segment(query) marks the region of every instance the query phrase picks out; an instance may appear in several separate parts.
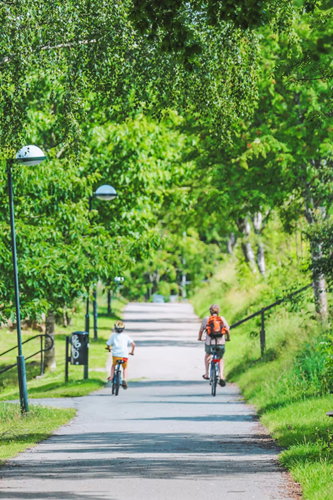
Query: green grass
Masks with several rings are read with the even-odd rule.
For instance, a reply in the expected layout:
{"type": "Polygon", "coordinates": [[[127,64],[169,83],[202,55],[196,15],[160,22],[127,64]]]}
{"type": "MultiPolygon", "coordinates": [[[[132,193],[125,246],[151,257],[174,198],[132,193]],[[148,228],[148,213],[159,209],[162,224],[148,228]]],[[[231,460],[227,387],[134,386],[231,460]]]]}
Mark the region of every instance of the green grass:
{"type": "Polygon", "coordinates": [[[19,453],[45,439],[51,435],[58,427],[67,423],[75,416],[77,410],[70,408],[57,408],[45,407],[37,405],[30,405],[30,411],[26,414],[22,414],[18,404],[12,404],[0,403],[0,466],[7,459],[14,457],[19,453]]]}
{"type": "MultiPolygon", "coordinates": [[[[99,294],[98,301],[98,341],[93,341],[93,319],[91,310],[90,325],[89,374],[89,379],[83,382],[83,367],[69,365],[69,383],[64,383],[65,359],[65,339],[71,332],[84,329],[84,307],[74,315],[72,325],[67,327],[56,325],[55,343],[56,361],[56,369],[51,372],[47,372],[43,377],[39,377],[40,370],[39,365],[40,354],[27,363],[28,393],[29,397],[43,398],[48,397],[74,397],[86,395],[104,386],[107,374],[105,369],[108,356],[105,346],[105,342],[109,338],[111,330],[116,320],[122,317],[122,310],[125,304],[124,299],[117,299],[112,301],[112,316],[107,315],[106,297],[99,294]]],[[[16,367],[0,376],[0,401],[18,399],[17,373],[16,367]]],[[[0,331],[0,353],[16,344],[16,332],[3,327],[0,331]]],[[[24,355],[28,356],[39,349],[39,342],[37,338],[36,340],[24,345],[24,355]]],[[[16,351],[14,351],[0,359],[0,368],[15,362],[16,351]]],[[[23,334],[23,340],[38,334],[38,331],[25,330],[23,334]]]]}
{"type": "MultiPolygon", "coordinates": [[[[69,397],[79,397],[87,395],[105,386],[105,381],[101,379],[91,378],[87,380],[76,380],[65,383],[61,378],[58,382],[54,381],[46,383],[46,381],[40,382],[33,382],[29,383],[28,394],[29,398],[46,398],[69,397]]],[[[20,397],[18,390],[15,386],[15,389],[4,392],[0,397],[0,401],[7,401],[16,400],[20,397]]],[[[55,379],[54,375],[47,378],[55,379]]]]}
{"type": "MultiPolygon", "coordinates": [[[[225,359],[227,379],[237,383],[247,401],[255,406],[263,423],[284,450],[280,455],[280,462],[290,470],[294,479],[301,484],[305,500],[328,500],[333,498],[333,419],[326,417],[326,411],[333,410],[333,397],[328,393],[333,384],[326,373],[325,358],[319,343],[325,337],[325,332],[313,317],[313,305],[311,301],[311,290],[309,290],[298,303],[280,305],[266,318],[266,352],[264,358],[260,360],[260,345],[259,341],[260,323],[256,318],[231,331],[232,342],[228,343],[225,359]]],[[[264,302],[269,304],[269,283],[252,280],[249,285],[240,284],[237,279],[234,265],[228,261],[207,286],[195,295],[192,301],[197,313],[201,316],[206,314],[210,304],[215,302],[221,304],[221,312],[231,324],[253,312],[264,302]]],[[[275,296],[271,296],[271,302],[275,301],[275,296]]]]}

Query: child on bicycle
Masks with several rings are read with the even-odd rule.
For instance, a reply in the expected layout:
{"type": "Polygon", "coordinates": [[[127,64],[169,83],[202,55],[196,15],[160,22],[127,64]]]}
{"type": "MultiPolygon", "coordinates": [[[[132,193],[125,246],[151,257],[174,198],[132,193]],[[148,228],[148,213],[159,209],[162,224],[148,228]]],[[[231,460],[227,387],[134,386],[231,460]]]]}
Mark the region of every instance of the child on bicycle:
{"type": "Polygon", "coordinates": [[[108,351],[111,352],[112,348],[112,361],[111,374],[108,380],[112,381],[114,376],[115,368],[119,360],[123,360],[126,362],[122,364],[123,370],[123,378],[122,387],[127,390],[127,369],[128,355],[134,355],[135,345],[134,341],[126,334],[124,333],[125,325],[123,321],[118,320],[116,323],[114,328],[116,333],[111,334],[110,339],[106,342],[108,351]],[[131,345],[132,349],[130,353],[128,351],[128,346],[131,345]]]}

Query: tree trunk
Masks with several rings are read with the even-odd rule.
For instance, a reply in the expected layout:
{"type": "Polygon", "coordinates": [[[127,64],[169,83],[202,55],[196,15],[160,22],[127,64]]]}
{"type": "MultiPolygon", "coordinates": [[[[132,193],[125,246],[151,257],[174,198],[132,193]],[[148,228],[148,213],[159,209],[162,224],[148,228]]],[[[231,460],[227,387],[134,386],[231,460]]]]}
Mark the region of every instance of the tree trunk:
{"type": "Polygon", "coordinates": [[[257,254],[257,261],[259,272],[263,275],[265,275],[266,272],[265,263],[264,246],[261,242],[258,247],[257,254]]]}
{"type": "MultiPolygon", "coordinates": [[[[328,316],[328,307],[326,289],[326,282],[325,278],[323,274],[313,274],[313,285],[315,301],[316,311],[319,314],[322,321],[326,321],[328,316]]],[[[311,257],[313,262],[314,262],[322,257],[321,246],[316,245],[310,242],[311,252],[311,257]]]]}
{"type": "MultiPolygon", "coordinates": [[[[315,304],[316,311],[319,315],[322,321],[326,321],[328,316],[328,307],[326,289],[326,283],[325,276],[322,274],[318,275],[315,271],[313,274],[313,284],[315,304]]],[[[311,225],[315,223],[315,217],[313,208],[313,200],[309,199],[305,205],[305,215],[307,222],[311,225]]],[[[311,258],[313,263],[322,257],[321,245],[310,240],[311,258]]],[[[321,210],[321,216],[323,217],[325,214],[323,210],[321,210]]]]}
{"type": "Polygon", "coordinates": [[[67,319],[67,308],[65,304],[63,307],[63,324],[66,328],[68,326],[67,319]]]}
{"type": "Polygon", "coordinates": [[[231,233],[230,236],[227,241],[227,253],[231,254],[232,256],[233,252],[233,249],[236,243],[236,238],[234,233],[231,233]]]}
{"type": "Polygon", "coordinates": [[[238,219],[237,224],[238,229],[244,234],[244,238],[241,244],[242,250],[246,261],[250,266],[253,272],[255,273],[257,272],[256,265],[255,257],[249,238],[251,227],[247,217],[244,219],[238,219]]]}
{"type": "Polygon", "coordinates": [[[107,313],[110,315],[112,311],[111,308],[111,290],[109,287],[107,294],[107,313]]]}
{"type": "Polygon", "coordinates": [[[250,242],[247,241],[247,242],[241,244],[243,252],[246,262],[249,263],[252,270],[255,274],[257,272],[256,267],[255,256],[251,245],[250,242]]]}
{"type": "MultiPolygon", "coordinates": [[[[54,342],[54,335],[55,319],[54,310],[49,310],[47,313],[45,323],[45,333],[51,336],[54,342]]],[[[52,370],[56,369],[55,352],[55,348],[54,345],[52,349],[45,352],[45,359],[44,357],[45,365],[45,369],[52,370]]],[[[50,341],[46,336],[45,341],[45,346],[46,350],[49,345],[50,345],[50,341]]]]}
{"type": "Polygon", "coordinates": [[[256,212],[258,213],[255,213],[252,220],[253,220],[253,224],[256,234],[260,234],[262,226],[263,218],[262,213],[260,212],[256,212]]]}
{"type": "Polygon", "coordinates": [[[259,271],[262,275],[265,275],[266,271],[265,262],[265,257],[264,246],[262,242],[262,238],[261,235],[265,225],[262,213],[260,212],[256,212],[258,213],[255,213],[252,220],[253,222],[254,229],[257,236],[258,241],[257,254],[257,263],[259,271]]]}
{"type": "Polygon", "coordinates": [[[72,316],[69,315],[67,311],[66,310],[66,314],[67,326],[71,326],[72,324],[72,316]]]}

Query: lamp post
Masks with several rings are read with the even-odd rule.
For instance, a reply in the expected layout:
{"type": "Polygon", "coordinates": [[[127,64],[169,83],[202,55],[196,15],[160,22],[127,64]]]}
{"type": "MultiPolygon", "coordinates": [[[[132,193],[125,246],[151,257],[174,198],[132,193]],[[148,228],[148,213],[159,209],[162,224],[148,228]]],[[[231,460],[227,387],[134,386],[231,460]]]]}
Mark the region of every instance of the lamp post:
{"type": "MultiPolygon", "coordinates": [[[[89,197],[89,213],[92,209],[92,202],[94,198],[106,201],[110,201],[114,199],[118,196],[116,190],[112,186],[108,185],[102,185],[94,192],[92,196],[89,197]]],[[[94,340],[97,340],[98,336],[97,335],[97,291],[98,290],[94,289],[93,294],[94,299],[93,302],[94,330],[94,340]]],[[[86,306],[85,325],[85,330],[89,333],[90,322],[89,317],[89,293],[88,295],[86,306]]],[[[85,378],[89,378],[86,375],[85,378]]]]}
{"type": "Polygon", "coordinates": [[[31,145],[29,146],[25,146],[16,154],[16,160],[12,159],[7,159],[7,172],[10,214],[11,238],[12,249],[13,271],[15,299],[17,334],[18,350],[17,362],[20,403],[22,412],[29,412],[26,376],[25,359],[23,355],[22,346],[20,309],[19,290],[17,262],[16,239],[15,232],[15,221],[13,195],[12,172],[12,166],[15,161],[24,165],[30,166],[37,165],[46,159],[46,157],[41,149],[36,146],[31,145]]]}
{"type": "MultiPolygon", "coordinates": [[[[108,308],[108,314],[112,315],[112,308],[111,301],[112,299],[111,290],[109,287],[108,292],[108,298],[107,302],[108,308]]],[[[118,293],[119,285],[124,281],[124,277],[122,277],[116,276],[114,279],[114,283],[117,283],[116,292],[117,293],[118,293]]]]}

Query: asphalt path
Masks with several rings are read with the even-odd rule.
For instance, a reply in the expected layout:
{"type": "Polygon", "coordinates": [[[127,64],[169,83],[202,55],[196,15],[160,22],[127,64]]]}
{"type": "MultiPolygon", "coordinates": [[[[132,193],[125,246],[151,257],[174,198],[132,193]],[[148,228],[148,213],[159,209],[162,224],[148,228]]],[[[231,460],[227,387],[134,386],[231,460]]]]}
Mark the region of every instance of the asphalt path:
{"type": "Polygon", "coordinates": [[[126,329],[138,345],[135,356],[129,360],[129,389],[120,391],[119,397],[111,396],[110,387],[83,398],[40,400],[41,404],[51,404],[55,406],[75,406],[78,411],[77,417],[69,424],[59,429],[52,437],[8,462],[0,472],[0,499],[83,500],[204,500],[211,498],[233,500],[284,500],[293,498],[288,475],[277,464],[277,448],[260,424],[252,408],[243,402],[236,386],[228,383],[225,388],[219,388],[216,398],[211,397],[209,384],[201,379],[203,371],[203,346],[196,341],[199,322],[189,304],[128,304],[125,313],[126,329]]]}

